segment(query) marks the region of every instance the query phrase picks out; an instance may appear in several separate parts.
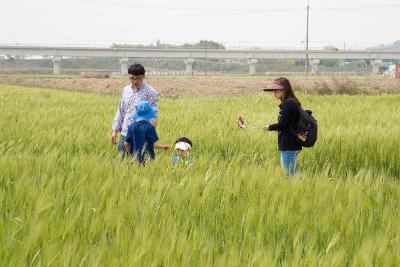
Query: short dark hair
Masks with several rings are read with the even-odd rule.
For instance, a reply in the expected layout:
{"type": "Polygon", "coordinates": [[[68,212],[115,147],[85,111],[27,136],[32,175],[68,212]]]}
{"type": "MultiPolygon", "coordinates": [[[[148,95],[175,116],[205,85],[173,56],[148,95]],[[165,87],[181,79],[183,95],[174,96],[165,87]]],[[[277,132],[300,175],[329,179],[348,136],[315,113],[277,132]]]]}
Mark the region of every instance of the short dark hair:
{"type": "Polygon", "coordinates": [[[191,145],[189,146],[192,146],[192,141],[186,137],[180,137],[180,138],[176,140],[175,144],[179,142],[185,142],[191,145]]]}
{"type": "Polygon", "coordinates": [[[136,64],[131,65],[128,70],[128,74],[137,76],[138,75],[144,75],[145,73],[145,69],[142,64],[134,63],[136,64]]]}

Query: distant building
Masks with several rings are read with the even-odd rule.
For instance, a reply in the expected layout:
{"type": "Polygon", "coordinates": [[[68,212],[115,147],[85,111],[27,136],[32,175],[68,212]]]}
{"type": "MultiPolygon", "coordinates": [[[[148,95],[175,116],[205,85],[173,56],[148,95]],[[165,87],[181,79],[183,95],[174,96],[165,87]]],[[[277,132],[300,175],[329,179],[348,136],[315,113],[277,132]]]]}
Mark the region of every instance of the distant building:
{"type": "Polygon", "coordinates": [[[12,61],[16,59],[16,57],[12,55],[0,55],[0,61],[12,61]]]}
{"type": "Polygon", "coordinates": [[[389,65],[387,70],[384,73],[384,75],[389,76],[392,78],[395,78],[395,74],[396,66],[395,64],[390,64],[392,65],[389,65]]]}

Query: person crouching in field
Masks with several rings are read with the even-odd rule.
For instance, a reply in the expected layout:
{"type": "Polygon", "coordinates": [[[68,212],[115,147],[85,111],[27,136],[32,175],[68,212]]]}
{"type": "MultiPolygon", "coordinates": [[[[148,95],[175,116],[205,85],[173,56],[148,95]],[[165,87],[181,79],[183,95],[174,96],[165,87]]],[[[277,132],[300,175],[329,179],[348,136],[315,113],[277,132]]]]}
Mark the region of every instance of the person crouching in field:
{"type": "Polygon", "coordinates": [[[296,137],[292,130],[296,128],[296,125],[299,118],[299,107],[301,107],[301,103],[294,94],[292,87],[288,79],[283,77],[279,77],[262,90],[273,92],[276,99],[280,101],[278,119],[278,123],[265,126],[264,129],[268,131],[278,131],[278,145],[281,156],[281,164],[288,177],[292,176],[298,172],[298,154],[302,148],[301,144],[297,142],[296,137]]]}
{"type": "Polygon", "coordinates": [[[157,115],[157,109],[151,106],[149,102],[145,101],[139,101],[135,106],[136,112],[132,116],[133,121],[128,127],[127,135],[126,135],[124,143],[127,155],[131,158],[137,157],[138,164],[145,165],[147,158],[154,160],[155,158],[155,154],[154,149],[163,149],[167,150],[170,149],[170,145],[161,144],[158,142],[159,138],[157,134],[155,126],[149,122],[157,115]]]}
{"type": "Polygon", "coordinates": [[[173,165],[182,164],[187,164],[185,165],[191,164],[193,160],[189,153],[191,151],[192,147],[192,141],[189,139],[185,137],[180,137],[182,138],[177,139],[175,143],[175,148],[177,155],[175,155],[172,159],[172,163],[173,165]]]}

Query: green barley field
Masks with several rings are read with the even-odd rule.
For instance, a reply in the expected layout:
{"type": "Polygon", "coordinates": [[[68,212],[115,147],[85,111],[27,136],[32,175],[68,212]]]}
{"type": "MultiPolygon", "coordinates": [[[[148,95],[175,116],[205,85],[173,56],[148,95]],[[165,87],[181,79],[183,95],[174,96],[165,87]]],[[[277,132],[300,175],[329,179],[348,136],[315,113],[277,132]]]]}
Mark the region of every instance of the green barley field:
{"type": "Polygon", "coordinates": [[[314,148],[303,150],[300,156],[300,174],[290,181],[285,178],[280,166],[276,133],[236,128],[236,116],[243,115],[249,123],[263,125],[277,121],[278,103],[270,94],[237,97],[209,98],[159,99],[160,114],[158,132],[161,142],[171,144],[183,134],[193,140],[195,165],[174,167],[170,164],[173,152],[157,151],[156,160],[144,167],[116,160],[116,148],[109,143],[110,129],[120,96],[0,85],[0,266],[327,266],[400,266],[400,95],[360,96],[320,96],[298,95],[304,106],[313,110],[319,124],[319,140],[314,148]]]}

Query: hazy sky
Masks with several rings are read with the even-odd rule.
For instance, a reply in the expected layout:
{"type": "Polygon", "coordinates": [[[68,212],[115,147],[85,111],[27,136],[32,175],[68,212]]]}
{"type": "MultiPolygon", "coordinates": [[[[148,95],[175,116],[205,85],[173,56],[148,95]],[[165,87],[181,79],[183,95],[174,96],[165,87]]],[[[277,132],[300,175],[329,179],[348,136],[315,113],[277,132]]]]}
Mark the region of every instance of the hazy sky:
{"type": "MultiPolygon", "coordinates": [[[[155,43],[158,38],[163,43],[194,43],[203,38],[223,43],[229,47],[243,47],[248,46],[298,48],[304,46],[306,22],[306,0],[282,0],[277,1],[255,0],[203,0],[199,1],[189,0],[149,0],[144,1],[108,0],[0,0],[1,17],[0,44],[36,44],[95,45],[100,46],[116,43],[155,43]]],[[[343,46],[359,48],[391,43],[400,38],[400,0],[336,0],[332,1],[310,0],[310,33],[309,38],[311,47],[320,47],[330,44],[343,48],[343,46]]]]}

